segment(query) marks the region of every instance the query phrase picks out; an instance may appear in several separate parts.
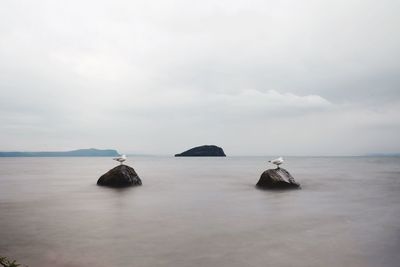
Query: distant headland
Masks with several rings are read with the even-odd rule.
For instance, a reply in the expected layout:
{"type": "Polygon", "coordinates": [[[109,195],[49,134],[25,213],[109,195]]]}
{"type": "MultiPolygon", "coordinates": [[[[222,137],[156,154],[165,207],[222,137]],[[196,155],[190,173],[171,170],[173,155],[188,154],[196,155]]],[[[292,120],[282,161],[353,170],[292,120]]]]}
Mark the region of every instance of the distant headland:
{"type": "Polygon", "coordinates": [[[97,149],[92,148],[88,149],[81,149],[69,151],[56,151],[50,152],[52,151],[30,152],[0,152],[0,157],[112,157],[121,155],[115,150],[111,149],[97,149]]]}
{"type": "Polygon", "coordinates": [[[222,148],[214,145],[205,145],[201,146],[195,147],[179,154],[175,154],[175,157],[226,157],[226,156],[222,148]]]}
{"type": "Polygon", "coordinates": [[[371,157],[400,157],[400,153],[369,153],[362,156],[371,157]]]}

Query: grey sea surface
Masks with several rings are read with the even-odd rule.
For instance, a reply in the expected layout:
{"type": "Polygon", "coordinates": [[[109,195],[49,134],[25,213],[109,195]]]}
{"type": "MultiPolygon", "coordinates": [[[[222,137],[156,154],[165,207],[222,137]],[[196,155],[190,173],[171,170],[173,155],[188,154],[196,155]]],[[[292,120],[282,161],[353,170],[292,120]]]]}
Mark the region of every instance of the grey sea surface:
{"type": "Polygon", "coordinates": [[[99,176],[116,165],[110,158],[0,158],[0,255],[7,256],[31,267],[135,266],[142,267],[213,266],[224,267],[263,266],[335,267],[340,266],[355,267],[400,266],[400,157],[288,157],[284,166],[302,186],[302,190],[284,191],[268,191],[256,189],[255,185],[263,171],[274,166],[267,164],[268,158],[255,157],[198,158],[148,157],[129,157],[126,164],[134,167],[142,180],[144,186],[121,189],[117,189],[95,186],[99,176]]]}

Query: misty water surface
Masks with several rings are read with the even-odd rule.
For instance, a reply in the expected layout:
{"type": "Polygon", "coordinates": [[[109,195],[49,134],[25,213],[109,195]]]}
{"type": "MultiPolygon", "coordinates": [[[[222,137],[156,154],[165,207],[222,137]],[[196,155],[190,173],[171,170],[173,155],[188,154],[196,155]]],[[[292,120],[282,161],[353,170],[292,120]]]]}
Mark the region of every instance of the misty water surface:
{"type": "Polygon", "coordinates": [[[318,267],[357,266],[362,267],[399,266],[400,228],[400,158],[288,158],[285,166],[302,186],[301,190],[275,192],[258,190],[254,186],[263,170],[269,167],[266,162],[268,158],[254,157],[201,158],[142,157],[130,157],[126,163],[135,168],[143,182],[143,186],[124,189],[114,189],[95,186],[98,177],[116,164],[108,158],[0,158],[0,255],[7,256],[31,267],[124,266],[154,267],[161,266],[176,267],[205,266],[232,267],[255,266],[283,266],[318,267]]]}

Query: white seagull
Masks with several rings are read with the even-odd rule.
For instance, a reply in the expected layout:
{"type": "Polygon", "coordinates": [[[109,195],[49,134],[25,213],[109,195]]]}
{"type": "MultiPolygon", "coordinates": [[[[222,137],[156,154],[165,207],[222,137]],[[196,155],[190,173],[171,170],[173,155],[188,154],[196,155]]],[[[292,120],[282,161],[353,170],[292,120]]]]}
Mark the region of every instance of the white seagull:
{"type": "Polygon", "coordinates": [[[112,159],[119,162],[120,162],[121,166],[125,160],[126,162],[127,157],[126,159],[126,155],[122,154],[124,155],[122,155],[118,157],[112,159]]]}
{"type": "Polygon", "coordinates": [[[279,165],[281,165],[284,161],[282,157],[278,157],[280,158],[277,158],[273,160],[271,160],[267,161],[273,164],[277,165],[278,170],[280,168],[279,165]]]}

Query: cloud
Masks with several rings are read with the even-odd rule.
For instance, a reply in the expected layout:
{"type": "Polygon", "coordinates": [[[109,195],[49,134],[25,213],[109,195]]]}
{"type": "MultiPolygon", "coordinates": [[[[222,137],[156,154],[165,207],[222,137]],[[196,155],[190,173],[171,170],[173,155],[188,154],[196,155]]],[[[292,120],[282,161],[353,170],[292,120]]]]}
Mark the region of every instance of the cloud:
{"type": "Polygon", "coordinates": [[[61,3],[50,1],[36,1],[32,3],[17,1],[4,1],[0,14],[0,149],[66,149],[82,147],[117,147],[129,152],[174,153],[177,146],[189,146],[200,143],[219,143],[235,154],[246,154],[280,151],[296,154],[357,153],[370,150],[400,149],[399,141],[393,137],[399,128],[399,119],[395,114],[399,109],[400,63],[399,56],[400,38],[397,33],[400,20],[396,12],[400,7],[399,1],[384,0],[377,4],[373,0],[357,1],[248,1],[238,0],[218,2],[208,0],[200,2],[186,1],[87,1],[61,3]],[[287,144],[284,148],[274,142],[287,144]]]}
{"type": "Polygon", "coordinates": [[[229,103],[234,107],[247,110],[255,109],[269,111],[276,113],[283,113],[281,114],[297,112],[300,110],[317,110],[331,107],[331,103],[319,95],[309,95],[301,96],[291,93],[281,93],[275,90],[269,90],[265,92],[256,90],[245,90],[236,95],[226,95],[222,96],[223,102],[229,103]]]}

